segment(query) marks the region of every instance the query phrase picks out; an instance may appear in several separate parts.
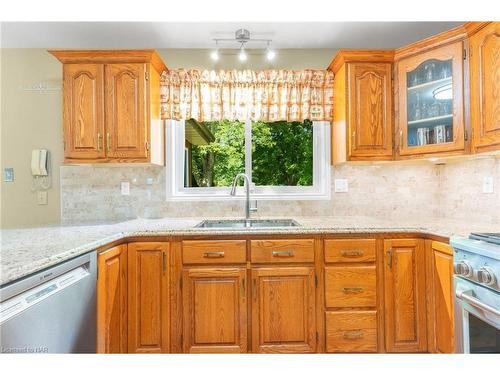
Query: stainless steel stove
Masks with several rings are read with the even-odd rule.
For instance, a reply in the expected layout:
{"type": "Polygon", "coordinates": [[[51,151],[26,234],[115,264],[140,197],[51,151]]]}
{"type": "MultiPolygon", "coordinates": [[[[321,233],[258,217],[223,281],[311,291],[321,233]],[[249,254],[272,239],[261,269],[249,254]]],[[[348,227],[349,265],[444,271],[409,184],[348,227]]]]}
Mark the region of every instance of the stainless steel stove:
{"type": "Polygon", "coordinates": [[[469,238],[459,237],[452,237],[450,242],[454,250],[454,262],[455,314],[456,346],[457,352],[466,353],[500,353],[500,233],[472,233],[469,238]]]}

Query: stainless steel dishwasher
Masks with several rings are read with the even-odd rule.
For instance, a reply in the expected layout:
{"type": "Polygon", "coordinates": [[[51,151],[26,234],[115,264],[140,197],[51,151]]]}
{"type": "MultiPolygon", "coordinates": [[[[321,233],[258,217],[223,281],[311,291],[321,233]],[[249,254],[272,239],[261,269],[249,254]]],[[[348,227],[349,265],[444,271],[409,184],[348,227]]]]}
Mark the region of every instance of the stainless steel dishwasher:
{"type": "Polygon", "coordinates": [[[0,290],[0,348],[2,353],[96,353],[96,280],[97,273],[96,260],[96,251],[78,257],[3,287],[0,290]]]}

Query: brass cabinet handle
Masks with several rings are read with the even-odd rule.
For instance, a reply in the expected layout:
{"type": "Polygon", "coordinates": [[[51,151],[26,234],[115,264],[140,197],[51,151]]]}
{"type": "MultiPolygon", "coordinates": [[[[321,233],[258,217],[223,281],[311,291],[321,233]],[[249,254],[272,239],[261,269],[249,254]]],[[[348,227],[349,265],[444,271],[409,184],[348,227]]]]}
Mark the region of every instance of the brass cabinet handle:
{"type": "Polygon", "coordinates": [[[392,248],[389,248],[386,253],[388,257],[388,265],[389,269],[392,269],[392,257],[393,253],[392,248]]]}
{"type": "Polygon", "coordinates": [[[272,253],[273,257],[292,257],[294,256],[294,252],[292,251],[273,251],[272,253]]]}
{"type": "Polygon", "coordinates": [[[363,292],[363,288],[359,287],[344,287],[343,289],[342,287],[342,292],[346,294],[355,294],[363,292]]]}
{"type": "Polygon", "coordinates": [[[206,252],[202,255],[206,258],[221,258],[225,256],[225,252],[223,251],[209,251],[207,252],[206,252]]]}
{"type": "Polygon", "coordinates": [[[166,271],[166,253],[164,252],[162,252],[162,269],[164,275],[166,271]]]}
{"type": "Polygon", "coordinates": [[[360,257],[364,255],[364,252],[361,250],[341,250],[341,254],[343,257],[347,257],[351,258],[360,257]]]}
{"type": "Polygon", "coordinates": [[[403,147],[403,131],[401,128],[400,133],[400,149],[404,148],[403,147]]]}
{"type": "Polygon", "coordinates": [[[354,330],[350,331],[346,331],[343,333],[343,337],[346,339],[356,339],[361,338],[364,336],[364,332],[361,330],[354,330]]]}
{"type": "Polygon", "coordinates": [[[102,149],[102,136],[99,132],[97,135],[97,151],[101,151],[102,149]]]}
{"type": "Polygon", "coordinates": [[[109,151],[110,151],[110,134],[108,131],[106,134],[106,150],[109,151]]]}
{"type": "Polygon", "coordinates": [[[243,277],[241,284],[241,297],[244,298],[246,293],[245,279],[243,277]]]}
{"type": "Polygon", "coordinates": [[[257,283],[255,277],[252,281],[252,295],[254,300],[256,300],[257,294],[257,283]]]}

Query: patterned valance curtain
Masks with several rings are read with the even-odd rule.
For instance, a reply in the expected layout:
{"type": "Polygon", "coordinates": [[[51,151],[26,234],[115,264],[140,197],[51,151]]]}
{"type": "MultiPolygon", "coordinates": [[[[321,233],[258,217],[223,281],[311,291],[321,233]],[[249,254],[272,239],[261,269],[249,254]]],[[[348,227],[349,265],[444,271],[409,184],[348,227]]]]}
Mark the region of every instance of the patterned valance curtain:
{"type": "Polygon", "coordinates": [[[234,120],[257,120],[269,122],[284,120],[289,121],[302,121],[306,119],[321,121],[331,121],[333,104],[333,73],[325,70],[304,70],[300,71],[282,70],[253,71],[249,70],[209,71],[179,69],[164,72],[161,78],[161,100],[162,118],[178,120],[192,118],[199,121],[234,120]]]}

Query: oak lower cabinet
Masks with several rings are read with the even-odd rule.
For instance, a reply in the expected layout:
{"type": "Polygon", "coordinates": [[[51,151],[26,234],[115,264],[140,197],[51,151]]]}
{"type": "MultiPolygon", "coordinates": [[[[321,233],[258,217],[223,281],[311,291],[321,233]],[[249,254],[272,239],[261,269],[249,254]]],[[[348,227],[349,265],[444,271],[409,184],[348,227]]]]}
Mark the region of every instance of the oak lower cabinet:
{"type": "Polygon", "coordinates": [[[160,96],[160,76],[167,68],[156,51],[152,50],[49,50],[63,65],[63,122],[65,163],[100,163],[107,162],[164,164],[164,132],[161,119],[160,96]]]}
{"type": "Polygon", "coordinates": [[[500,149],[500,22],[491,22],[471,36],[469,41],[470,51],[470,80],[471,120],[473,133],[472,138],[472,144],[475,152],[491,151],[500,149]]]}
{"type": "Polygon", "coordinates": [[[453,302],[454,298],[453,293],[453,251],[450,245],[440,242],[430,240],[426,240],[427,270],[426,277],[427,287],[428,335],[429,351],[439,353],[454,353],[454,307],[453,302]]]}
{"type": "Polygon", "coordinates": [[[325,266],[324,270],[325,294],[325,322],[326,352],[333,353],[374,353],[379,351],[379,324],[377,272],[376,239],[325,239],[324,246],[325,266]]]}
{"type": "Polygon", "coordinates": [[[257,353],[314,353],[316,349],[316,328],[315,271],[313,266],[296,266],[292,267],[278,266],[271,266],[262,268],[252,268],[252,352],[257,353]]]}
{"type": "Polygon", "coordinates": [[[169,267],[168,257],[169,243],[161,242],[136,242],[128,244],[128,353],[168,353],[169,349],[170,322],[169,285],[168,281],[169,267]]]}
{"type": "Polygon", "coordinates": [[[184,352],[191,353],[247,353],[247,304],[246,267],[224,268],[191,268],[183,270],[183,320],[184,328],[183,338],[184,352]]]}
{"type": "Polygon", "coordinates": [[[391,239],[384,241],[384,249],[385,253],[384,266],[385,318],[385,343],[387,352],[427,352],[426,317],[426,305],[425,250],[423,240],[419,239],[391,239]]]}
{"type": "Polygon", "coordinates": [[[127,299],[127,244],[114,247],[103,252],[98,255],[97,303],[97,353],[127,353],[127,332],[128,328],[127,299]]]}

